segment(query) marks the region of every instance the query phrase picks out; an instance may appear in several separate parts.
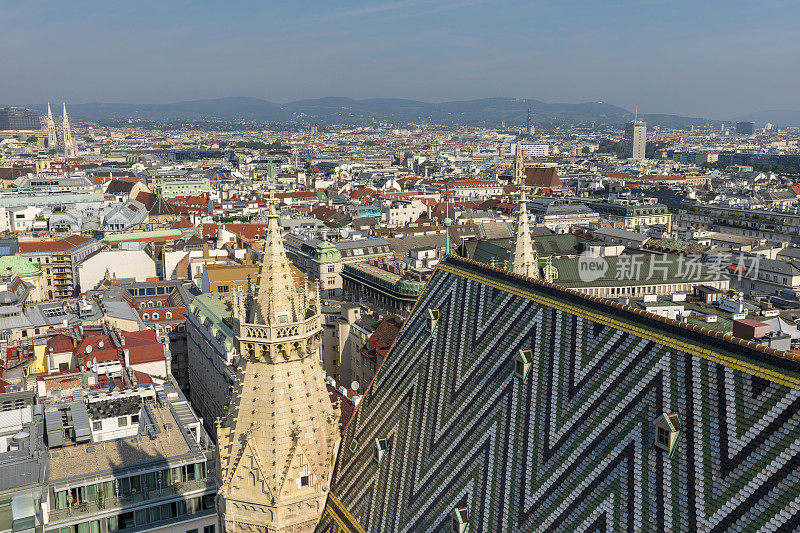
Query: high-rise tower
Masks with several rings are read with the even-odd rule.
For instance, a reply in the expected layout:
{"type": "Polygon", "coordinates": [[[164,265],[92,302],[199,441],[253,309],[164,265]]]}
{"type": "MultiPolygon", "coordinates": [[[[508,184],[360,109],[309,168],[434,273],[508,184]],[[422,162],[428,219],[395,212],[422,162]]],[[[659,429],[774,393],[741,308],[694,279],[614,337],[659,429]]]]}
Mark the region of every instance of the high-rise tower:
{"type": "Polygon", "coordinates": [[[518,139],[515,146],[514,156],[512,168],[515,184],[518,186],[524,182],[525,178],[524,155],[523,149],[518,139]]]}
{"type": "Polygon", "coordinates": [[[63,148],[65,157],[76,157],[77,152],[73,139],[68,115],[66,109],[65,103],[63,103],[62,119],[63,125],[63,134],[62,132],[63,148]]]}
{"type": "Polygon", "coordinates": [[[326,501],[338,439],[339,411],[331,405],[321,366],[321,348],[322,322],[318,292],[304,280],[298,282],[285,254],[275,206],[274,187],[271,183],[270,206],[256,293],[236,298],[233,311],[239,359],[226,417],[217,423],[218,449],[217,469],[221,485],[217,506],[226,532],[313,532],[326,501]]]}
{"type": "Polygon", "coordinates": [[[528,111],[526,123],[526,128],[527,136],[529,137],[534,133],[535,129],[532,123],[533,116],[532,115],[530,108],[528,108],[528,111]]]}
{"type": "Polygon", "coordinates": [[[538,257],[533,247],[530,232],[527,210],[527,185],[524,167],[523,150],[518,140],[515,147],[515,155],[513,169],[515,182],[520,196],[517,226],[512,250],[511,269],[514,273],[537,279],[539,278],[538,257]]]}
{"type": "Polygon", "coordinates": [[[47,115],[44,120],[48,143],[48,151],[55,151],[58,146],[58,141],[56,128],[54,119],[50,105],[48,101],[47,110],[47,115]]]}

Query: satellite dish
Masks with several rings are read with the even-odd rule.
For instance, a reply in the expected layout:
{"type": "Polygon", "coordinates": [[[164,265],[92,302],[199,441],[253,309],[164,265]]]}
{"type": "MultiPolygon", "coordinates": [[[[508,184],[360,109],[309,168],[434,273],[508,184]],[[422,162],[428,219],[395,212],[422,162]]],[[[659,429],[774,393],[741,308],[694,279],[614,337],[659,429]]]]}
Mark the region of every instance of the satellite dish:
{"type": "Polygon", "coordinates": [[[351,384],[351,390],[356,391],[358,391],[359,387],[360,386],[358,381],[353,381],[351,384]]]}
{"type": "Polygon", "coordinates": [[[86,354],[90,354],[92,351],[92,346],[90,345],[89,344],[86,348],[86,354]]]}

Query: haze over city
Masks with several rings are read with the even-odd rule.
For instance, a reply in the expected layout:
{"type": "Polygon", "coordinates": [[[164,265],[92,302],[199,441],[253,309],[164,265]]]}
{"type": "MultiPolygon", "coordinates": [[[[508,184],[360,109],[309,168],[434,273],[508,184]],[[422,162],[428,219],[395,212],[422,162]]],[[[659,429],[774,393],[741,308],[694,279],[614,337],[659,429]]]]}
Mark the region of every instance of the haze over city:
{"type": "Polygon", "coordinates": [[[293,2],[236,2],[229,4],[201,1],[113,3],[86,1],[63,3],[4,1],[0,44],[5,52],[0,71],[4,83],[0,103],[7,105],[41,104],[47,101],[153,103],[248,95],[279,103],[326,96],[408,98],[431,102],[503,96],[569,103],[602,101],[634,110],[729,120],[755,111],[798,108],[795,98],[800,81],[800,70],[794,68],[800,45],[793,37],[800,12],[797,2],[772,0],[756,3],[740,1],[545,2],[474,0],[398,0],[382,2],[328,2],[304,0],[293,2]]]}
{"type": "Polygon", "coordinates": [[[0,533],[341,533],[800,532],[800,114],[797,25],[800,5],[790,2],[427,0],[244,2],[175,1],[46,3],[34,0],[1,5],[0,62],[0,533]]]}

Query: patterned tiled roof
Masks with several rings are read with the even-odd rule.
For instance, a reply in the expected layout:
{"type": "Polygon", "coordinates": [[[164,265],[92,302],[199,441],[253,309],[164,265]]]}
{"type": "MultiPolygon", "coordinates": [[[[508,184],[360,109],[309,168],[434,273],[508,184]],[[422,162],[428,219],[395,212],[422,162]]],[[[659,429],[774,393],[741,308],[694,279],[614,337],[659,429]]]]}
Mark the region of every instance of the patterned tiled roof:
{"type": "Polygon", "coordinates": [[[670,531],[799,530],[800,519],[800,363],[789,354],[558,287],[522,277],[451,256],[438,267],[344,433],[327,506],[317,531],[450,531],[453,509],[467,507],[469,531],[666,530],[670,531]],[[675,412],[683,424],[673,455],[656,446],[655,420],[675,412]],[[515,355],[530,348],[532,359],[524,380],[515,373],[515,355]],[[380,462],[373,458],[374,439],[387,439],[388,449],[380,462]],[[428,310],[438,309],[440,319],[431,327],[428,310]]]}

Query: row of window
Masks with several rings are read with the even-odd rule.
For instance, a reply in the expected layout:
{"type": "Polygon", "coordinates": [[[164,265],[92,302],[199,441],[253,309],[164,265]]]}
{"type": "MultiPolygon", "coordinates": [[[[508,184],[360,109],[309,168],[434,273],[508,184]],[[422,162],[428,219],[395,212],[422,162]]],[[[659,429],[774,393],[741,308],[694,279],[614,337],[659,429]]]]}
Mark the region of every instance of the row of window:
{"type": "Polygon", "coordinates": [[[78,487],[56,492],[54,502],[56,511],[84,503],[89,503],[122,497],[135,493],[162,488],[175,483],[185,482],[204,479],[206,474],[204,462],[169,469],[121,478],[111,481],[78,487]]]}
{"type": "MultiPolygon", "coordinates": [[[[159,320],[161,315],[157,312],[152,312],[151,314],[145,313],[142,314],[142,318],[143,320],[147,320],[151,319],[155,321],[159,320]]],[[[173,317],[172,312],[168,311],[165,314],[165,320],[171,320],[173,317]]]]}
{"type": "Polygon", "coordinates": [[[163,307],[163,301],[157,300],[159,301],[143,301],[139,303],[139,308],[141,309],[157,307],[163,307]]]}
{"type": "MultiPolygon", "coordinates": [[[[124,427],[128,425],[128,416],[122,416],[117,419],[117,427],[124,427]]],[[[92,429],[95,431],[100,431],[103,429],[102,420],[97,420],[92,422],[92,429]]],[[[139,421],[139,414],[134,414],[130,416],[130,424],[137,424],[139,421]]]]}
{"type": "MultiPolygon", "coordinates": [[[[194,514],[201,511],[215,509],[213,494],[203,496],[180,501],[167,503],[140,510],[125,512],[118,515],[106,518],[107,531],[119,531],[152,524],[182,516],[194,514]]],[[[100,520],[94,520],[74,525],[60,528],[59,533],[100,533],[100,520]]],[[[215,533],[215,525],[204,526],[203,533],[215,533]]],[[[192,529],[186,533],[198,533],[198,529],[192,529]]]]}

